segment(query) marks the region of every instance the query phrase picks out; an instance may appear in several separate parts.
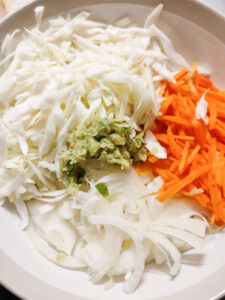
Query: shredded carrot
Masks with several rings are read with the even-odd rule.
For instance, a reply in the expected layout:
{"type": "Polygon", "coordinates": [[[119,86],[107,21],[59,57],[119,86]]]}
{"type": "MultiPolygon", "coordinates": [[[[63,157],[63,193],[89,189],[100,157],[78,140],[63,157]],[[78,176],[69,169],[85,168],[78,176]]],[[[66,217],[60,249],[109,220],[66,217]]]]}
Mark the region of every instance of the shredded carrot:
{"type": "Polygon", "coordinates": [[[182,149],[177,143],[174,138],[172,130],[170,126],[168,126],[167,134],[168,136],[168,141],[170,146],[170,150],[173,154],[175,157],[179,159],[181,155],[182,149]]]}
{"type": "Polygon", "coordinates": [[[222,182],[223,196],[225,199],[225,162],[224,153],[223,151],[221,155],[222,159],[222,182]]]}
{"type": "MultiPolygon", "coordinates": [[[[191,136],[179,135],[173,135],[173,138],[177,140],[189,141],[193,141],[194,139],[195,138],[191,136]]],[[[159,141],[164,142],[162,143],[168,144],[168,138],[167,134],[155,134],[155,136],[158,140],[159,141]]]]}
{"type": "Polygon", "coordinates": [[[177,81],[181,79],[190,72],[186,69],[184,69],[182,70],[174,76],[175,80],[177,81]]]}
{"type": "Polygon", "coordinates": [[[163,120],[168,121],[169,121],[176,124],[181,125],[188,127],[192,127],[191,126],[190,122],[186,121],[180,117],[176,116],[164,116],[160,118],[163,120]]]}
{"type": "Polygon", "coordinates": [[[210,164],[207,165],[199,169],[197,169],[190,174],[186,177],[179,181],[177,184],[172,186],[171,188],[166,191],[164,191],[159,195],[157,199],[162,202],[163,201],[172,196],[178,192],[183,188],[200,176],[210,170],[210,164]]]}
{"type": "Polygon", "coordinates": [[[183,175],[184,170],[186,166],[187,156],[188,158],[188,152],[190,144],[189,142],[185,142],[185,145],[183,150],[181,159],[178,171],[180,176],[182,173],[183,175]]]}
{"type": "Polygon", "coordinates": [[[201,148],[199,144],[197,144],[190,155],[187,159],[187,165],[191,164],[197,154],[201,148]]]}
{"type": "Polygon", "coordinates": [[[169,169],[170,171],[175,173],[178,169],[179,167],[179,160],[175,160],[175,162],[174,160],[172,164],[171,164],[169,169]]]}
{"type": "Polygon", "coordinates": [[[154,163],[158,161],[158,158],[152,155],[151,154],[148,158],[148,160],[150,163],[154,163]]]}
{"type": "Polygon", "coordinates": [[[197,68],[200,64],[196,62],[192,64],[192,71],[184,69],[174,76],[175,82],[163,81],[164,101],[161,106],[160,113],[156,121],[156,128],[154,132],[156,139],[167,149],[167,159],[154,158],[154,156],[148,155],[148,161],[136,166],[137,171],[147,172],[149,168],[157,175],[162,176],[165,182],[159,192],[157,199],[163,201],[177,193],[190,197],[198,201],[200,205],[207,208],[211,213],[211,223],[215,223],[221,225],[225,224],[225,92],[215,87],[212,81],[198,73],[197,68]],[[202,120],[196,118],[195,113],[197,103],[205,92],[205,99],[208,103],[207,115],[209,120],[208,125],[202,120]],[[195,187],[200,188],[204,191],[199,194],[194,194],[190,191],[195,187]]]}
{"type": "Polygon", "coordinates": [[[211,102],[209,105],[210,114],[209,119],[209,129],[210,131],[214,129],[216,125],[217,113],[216,103],[215,102],[211,102]]]}
{"type": "Polygon", "coordinates": [[[200,63],[198,62],[193,62],[191,66],[194,71],[198,70],[197,69],[200,65],[200,63]]]}
{"type": "Polygon", "coordinates": [[[168,170],[164,170],[166,169],[156,167],[155,169],[154,167],[154,171],[158,174],[163,178],[167,180],[173,180],[177,179],[176,175],[175,175],[168,170]]]}
{"type": "Polygon", "coordinates": [[[168,109],[173,101],[173,96],[171,95],[172,96],[168,96],[164,102],[162,103],[161,107],[161,111],[164,113],[166,113],[168,109]]]}
{"type": "Polygon", "coordinates": [[[205,143],[206,145],[206,127],[203,121],[201,120],[194,119],[192,122],[193,127],[194,135],[198,144],[200,144],[202,147],[205,143]]]}

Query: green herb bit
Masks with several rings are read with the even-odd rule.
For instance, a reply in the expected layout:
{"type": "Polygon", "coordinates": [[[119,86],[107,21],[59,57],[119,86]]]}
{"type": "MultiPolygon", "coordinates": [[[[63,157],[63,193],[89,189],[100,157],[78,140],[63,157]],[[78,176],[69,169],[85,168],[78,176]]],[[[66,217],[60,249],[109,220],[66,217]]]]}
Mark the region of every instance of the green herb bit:
{"type": "Polygon", "coordinates": [[[76,174],[77,176],[76,184],[77,182],[77,184],[81,184],[82,183],[82,179],[84,178],[86,172],[85,169],[84,169],[78,165],[76,174]]]}
{"type": "Polygon", "coordinates": [[[103,197],[107,197],[109,194],[107,184],[103,182],[101,182],[95,185],[95,186],[98,191],[103,197]]]}

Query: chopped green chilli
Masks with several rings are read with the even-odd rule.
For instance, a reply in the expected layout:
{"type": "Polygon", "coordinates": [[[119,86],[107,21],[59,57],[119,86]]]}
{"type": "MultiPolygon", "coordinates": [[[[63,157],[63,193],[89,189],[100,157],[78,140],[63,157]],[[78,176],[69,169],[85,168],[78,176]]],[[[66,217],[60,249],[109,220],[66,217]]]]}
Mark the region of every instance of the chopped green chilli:
{"type": "Polygon", "coordinates": [[[107,197],[109,194],[107,184],[103,182],[101,182],[95,185],[96,188],[103,197],[107,197]]]}

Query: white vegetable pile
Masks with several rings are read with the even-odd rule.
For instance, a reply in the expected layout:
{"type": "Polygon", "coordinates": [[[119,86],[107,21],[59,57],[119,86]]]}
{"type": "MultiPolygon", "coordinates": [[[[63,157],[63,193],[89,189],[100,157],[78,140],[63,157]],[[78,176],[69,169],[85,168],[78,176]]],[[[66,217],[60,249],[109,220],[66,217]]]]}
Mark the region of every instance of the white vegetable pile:
{"type": "MultiPolygon", "coordinates": [[[[173,73],[168,68],[167,63],[171,62],[181,67],[187,66],[185,60],[174,50],[171,42],[154,24],[162,9],[160,4],[148,17],[143,28],[138,27],[126,19],[120,20],[115,26],[89,20],[89,13],[83,12],[74,17],[59,17],[48,21],[47,29],[41,31],[42,7],[36,8],[36,17],[37,25],[32,29],[26,29],[20,42],[14,47],[14,37],[18,32],[6,36],[1,48],[0,99],[0,187],[1,205],[7,200],[14,203],[22,219],[22,228],[27,228],[32,241],[39,251],[50,260],[62,266],[74,269],[79,268],[87,269],[93,282],[97,283],[103,278],[108,279],[107,286],[111,286],[119,275],[125,275],[124,291],[129,293],[134,291],[141,279],[146,264],[153,260],[158,264],[167,263],[170,275],[176,275],[180,267],[182,252],[192,247],[202,248],[207,222],[204,217],[204,211],[195,203],[174,198],[162,204],[155,199],[155,195],[162,183],[160,176],[152,180],[138,177],[133,168],[127,171],[118,171],[118,168],[104,169],[98,164],[90,164],[88,172],[92,174],[89,192],[80,191],[72,197],[60,181],[59,152],[65,148],[68,132],[91,116],[113,118],[123,118],[136,130],[141,124],[146,128],[152,124],[158,112],[162,99],[159,95],[161,79],[173,80],[173,73]],[[106,182],[110,195],[104,199],[94,186],[99,182],[106,182]]],[[[166,153],[149,130],[146,135],[146,146],[152,154],[164,158],[166,153]]]]}

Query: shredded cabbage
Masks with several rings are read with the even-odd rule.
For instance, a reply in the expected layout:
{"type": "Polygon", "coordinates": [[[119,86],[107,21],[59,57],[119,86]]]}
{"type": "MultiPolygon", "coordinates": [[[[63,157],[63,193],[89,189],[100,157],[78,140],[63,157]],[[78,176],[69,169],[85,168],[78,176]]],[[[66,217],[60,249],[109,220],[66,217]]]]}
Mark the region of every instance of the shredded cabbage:
{"type": "Polygon", "coordinates": [[[199,119],[203,120],[204,121],[206,125],[210,122],[209,121],[207,114],[208,103],[205,99],[205,96],[207,92],[208,91],[204,92],[200,99],[197,103],[196,108],[196,118],[199,119]]]}
{"type": "MultiPolygon", "coordinates": [[[[6,36],[1,48],[1,54],[4,58],[1,63],[0,84],[1,113],[0,130],[0,206],[7,200],[14,203],[22,220],[21,227],[26,228],[32,241],[41,254],[59,265],[69,268],[86,268],[93,282],[97,283],[104,277],[108,278],[108,287],[113,286],[118,275],[125,275],[124,291],[129,293],[135,290],[141,280],[146,264],[153,260],[158,264],[165,262],[172,276],[177,275],[181,262],[181,251],[190,247],[202,248],[207,222],[204,216],[206,212],[196,204],[175,198],[160,204],[154,197],[163,182],[161,177],[144,179],[138,177],[133,168],[123,172],[114,166],[103,166],[91,160],[87,167],[89,190],[81,190],[75,195],[70,195],[60,180],[59,153],[65,149],[68,133],[90,117],[109,118],[121,118],[128,122],[134,130],[140,128],[149,129],[158,113],[162,99],[159,95],[162,79],[173,80],[173,73],[168,66],[168,59],[179,66],[186,68],[187,64],[182,56],[175,51],[170,40],[154,24],[164,6],[160,5],[148,16],[143,29],[134,25],[126,18],[114,25],[91,21],[87,12],[82,12],[74,17],[59,17],[49,20],[47,29],[42,30],[43,6],[36,9],[36,26],[32,29],[26,29],[19,43],[14,46],[14,37],[18,31],[6,36]],[[109,194],[104,198],[95,187],[99,183],[106,183],[109,194]]],[[[151,132],[147,131],[145,138],[146,148],[157,157],[166,158],[166,150],[159,145],[151,132]]]]}
{"type": "Polygon", "coordinates": [[[159,158],[167,158],[167,156],[166,149],[160,145],[160,144],[156,139],[153,133],[148,130],[146,133],[145,138],[145,143],[146,147],[152,155],[153,155],[159,158]]]}

